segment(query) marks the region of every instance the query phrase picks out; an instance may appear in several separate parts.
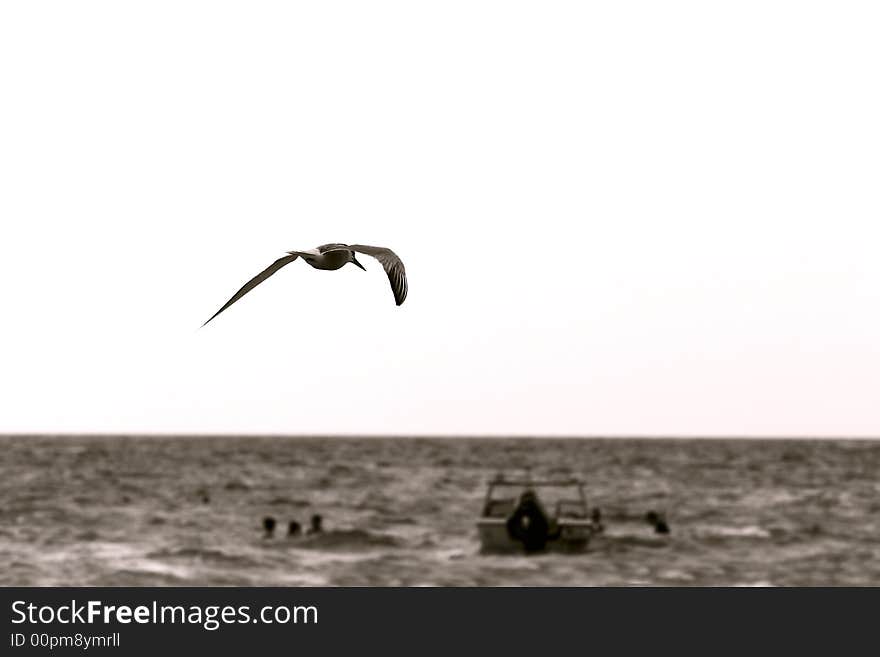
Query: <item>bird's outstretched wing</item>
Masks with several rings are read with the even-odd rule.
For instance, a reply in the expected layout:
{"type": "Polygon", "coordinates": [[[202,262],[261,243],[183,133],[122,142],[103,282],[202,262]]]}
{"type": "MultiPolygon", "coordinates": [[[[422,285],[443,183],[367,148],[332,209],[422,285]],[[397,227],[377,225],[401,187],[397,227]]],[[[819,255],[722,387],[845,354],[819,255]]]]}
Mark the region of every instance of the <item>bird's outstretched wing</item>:
{"type": "Polygon", "coordinates": [[[408,290],[406,274],[404,265],[399,257],[391,250],[387,248],[362,245],[349,245],[347,248],[358,253],[369,255],[378,260],[382,265],[388,277],[395,299],[396,305],[400,306],[406,298],[408,290]]]}
{"type": "Polygon", "coordinates": [[[249,281],[232,297],[210,318],[201,326],[204,326],[230,306],[250,291],[275,273],[281,268],[297,259],[298,255],[292,254],[278,259],[271,265],[249,281]]]}

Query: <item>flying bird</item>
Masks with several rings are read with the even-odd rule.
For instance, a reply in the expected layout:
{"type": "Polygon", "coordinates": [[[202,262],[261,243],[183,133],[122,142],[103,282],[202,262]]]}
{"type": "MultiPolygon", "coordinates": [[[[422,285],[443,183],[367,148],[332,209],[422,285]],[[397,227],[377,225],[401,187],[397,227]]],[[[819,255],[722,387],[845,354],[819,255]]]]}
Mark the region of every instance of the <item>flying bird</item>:
{"type": "Polygon", "coordinates": [[[258,285],[267,279],[283,267],[300,257],[313,268],[324,270],[337,270],[349,262],[366,271],[365,267],[355,258],[355,253],[370,255],[381,263],[388,277],[396,304],[400,307],[407,295],[407,280],[404,266],[400,258],[388,248],[360,245],[349,245],[338,243],[330,243],[313,249],[302,251],[288,251],[286,256],[280,258],[245,284],[210,318],[201,326],[204,326],[258,285]]]}

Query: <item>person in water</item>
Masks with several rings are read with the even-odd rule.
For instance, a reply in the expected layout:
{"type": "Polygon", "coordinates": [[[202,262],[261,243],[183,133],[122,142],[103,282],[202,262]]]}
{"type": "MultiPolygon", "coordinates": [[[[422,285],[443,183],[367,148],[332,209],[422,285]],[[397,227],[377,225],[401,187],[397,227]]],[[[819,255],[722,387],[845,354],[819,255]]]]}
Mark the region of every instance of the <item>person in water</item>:
{"type": "Polygon", "coordinates": [[[270,516],[263,518],[264,538],[270,538],[273,536],[276,523],[275,519],[270,516]]]}
{"type": "Polygon", "coordinates": [[[315,514],[311,516],[311,522],[307,534],[318,534],[323,532],[322,521],[322,516],[319,514],[315,514]]]}
{"type": "Polygon", "coordinates": [[[288,525],[288,537],[294,537],[299,536],[302,532],[302,528],[299,522],[295,520],[291,520],[288,525]]]}
{"type": "Polygon", "coordinates": [[[669,534],[670,530],[669,526],[664,516],[653,510],[649,510],[645,517],[646,522],[654,527],[655,534],[669,534]]]}

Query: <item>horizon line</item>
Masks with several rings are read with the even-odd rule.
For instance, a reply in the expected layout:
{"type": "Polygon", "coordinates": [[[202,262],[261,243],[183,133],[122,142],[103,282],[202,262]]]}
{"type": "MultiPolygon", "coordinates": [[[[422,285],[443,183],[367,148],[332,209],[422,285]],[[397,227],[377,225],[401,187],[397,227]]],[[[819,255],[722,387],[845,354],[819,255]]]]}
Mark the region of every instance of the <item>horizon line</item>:
{"type": "Polygon", "coordinates": [[[234,432],[160,431],[129,432],[107,431],[88,432],[84,431],[44,431],[6,432],[0,431],[0,438],[17,438],[58,437],[81,438],[85,437],[104,438],[131,438],[135,437],[154,438],[266,438],[293,439],[300,438],[347,439],[490,439],[515,439],[519,440],[538,439],[583,440],[814,440],[870,441],[880,441],[880,435],[778,434],[638,434],[632,433],[587,434],[487,433],[391,433],[305,432],[301,433],[279,432],[234,432]]]}

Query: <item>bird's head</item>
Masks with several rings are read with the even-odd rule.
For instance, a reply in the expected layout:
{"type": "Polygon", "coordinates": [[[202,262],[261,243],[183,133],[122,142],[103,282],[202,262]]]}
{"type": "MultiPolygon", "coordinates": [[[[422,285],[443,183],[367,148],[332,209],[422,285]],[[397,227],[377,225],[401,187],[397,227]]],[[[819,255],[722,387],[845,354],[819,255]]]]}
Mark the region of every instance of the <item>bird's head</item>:
{"type": "Polygon", "coordinates": [[[366,271],[365,267],[358,261],[357,260],[355,256],[355,254],[352,250],[350,257],[350,262],[351,262],[363,270],[366,271]]]}

